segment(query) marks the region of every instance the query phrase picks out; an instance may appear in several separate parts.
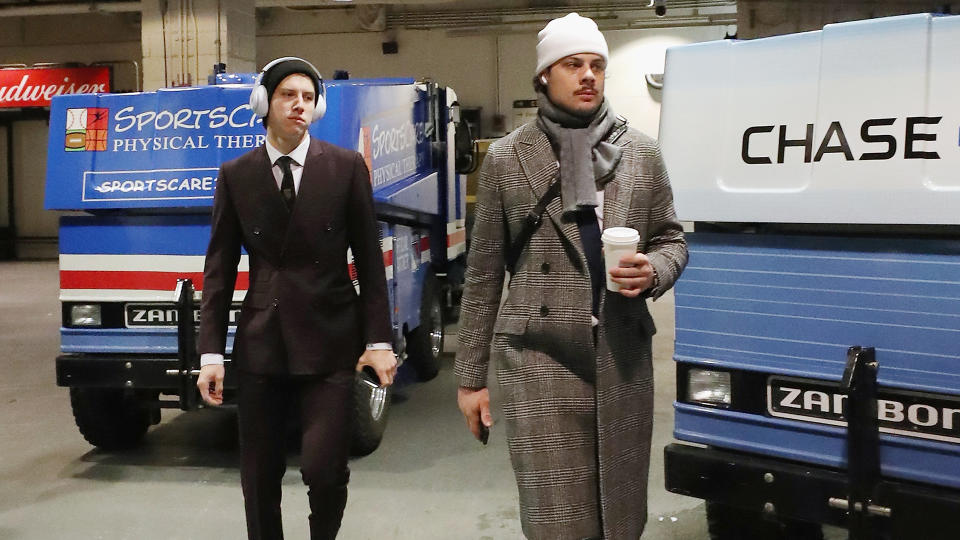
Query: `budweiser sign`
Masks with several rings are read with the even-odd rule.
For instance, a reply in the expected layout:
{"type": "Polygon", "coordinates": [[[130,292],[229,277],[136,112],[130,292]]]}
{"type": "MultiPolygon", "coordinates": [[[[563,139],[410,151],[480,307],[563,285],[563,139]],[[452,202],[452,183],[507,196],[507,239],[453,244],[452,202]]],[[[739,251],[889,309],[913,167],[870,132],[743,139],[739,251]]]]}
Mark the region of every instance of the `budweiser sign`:
{"type": "Polygon", "coordinates": [[[52,97],[63,94],[100,93],[110,91],[110,71],[108,67],[81,67],[74,68],[0,69],[0,108],[33,107],[49,106],[52,97]]]}

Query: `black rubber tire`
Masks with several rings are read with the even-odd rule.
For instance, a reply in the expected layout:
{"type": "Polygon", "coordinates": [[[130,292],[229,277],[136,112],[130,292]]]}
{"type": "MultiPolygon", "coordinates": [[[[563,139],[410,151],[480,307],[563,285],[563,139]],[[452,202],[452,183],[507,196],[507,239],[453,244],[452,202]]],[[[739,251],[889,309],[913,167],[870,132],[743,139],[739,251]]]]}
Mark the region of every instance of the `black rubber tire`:
{"type": "Polygon", "coordinates": [[[451,305],[446,305],[446,301],[444,301],[443,314],[443,319],[445,324],[455,323],[460,321],[461,306],[462,294],[453,294],[451,305]]]}
{"type": "Polygon", "coordinates": [[[354,389],[351,452],[352,456],[365,456],[377,449],[380,444],[387,424],[391,400],[391,387],[380,387],[375,374],[370,371],[365,370],[358,373],[355,379],[354,389]]]}
{"type": "Polygon", "coordinates": [[[103,450],[120,450],[133,448],[140,444],[155,415],[150,408],[133,396],[127,394],[121,389],[83,388],[70,388],[70,400],[76,424],[84,438],[91,444],[103,450]]]}
{"type": "Polygon", "coordinates": [[[420,325],[407,335],[407,357],[415,371],[419,380],[427,381],[436,377],[440,369],[445,336],[444,335],[443,304],[440,294],[441,290],[433,270],[429,270],[423,286],[420,310],[420,325]]]}
{"type": "Polygon", "coordinates": [[[765,519],[759,510],[753,511],[714,502],[707,501],[706,510],[709,536],[711,540],[824,540],[821,524],[789,519],[783,519],[775,521],[765,519]]]}
{"type": "Polygon", "coordinates": [[[446,285],[442,292],[444,296],[444,324],[457,323],[460,318],[462,295],[465,280],[466,258],[464,253],[449,263],[446,279],[446,285]],[[449,293],[451,299],[448,305],[446,297],[449,293]]]}

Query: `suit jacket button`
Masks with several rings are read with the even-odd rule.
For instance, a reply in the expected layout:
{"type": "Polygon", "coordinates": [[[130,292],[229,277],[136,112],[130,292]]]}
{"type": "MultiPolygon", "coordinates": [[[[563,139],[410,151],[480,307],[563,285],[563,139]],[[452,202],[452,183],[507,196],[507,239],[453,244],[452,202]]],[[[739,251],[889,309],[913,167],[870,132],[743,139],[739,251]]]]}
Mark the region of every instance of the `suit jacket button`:
{"type": "Polygon", "coordinates": [[[327,224],[325,230],[328,231],[328,232],[333,230],[333,228],[332,224],[327,224]]]}
{"type": "Polygon", "coordinates": [[[279,303],[278,299],[274,299],[272,306],[274,309],[278,309],[279,305],[279,303]]]}
{"type": "Polygon", "coordinates": [[[540,307],[540,315],[546,317],[549,313],[549,308],[545,305],[544,305],[540,307]]]}
{"type": "Polygon", "coordinates": [[[313,262],[317,265],[320,265],[321,263],[322,262],[318,259],[313,262]]]}
{"type": "Polygon", "coordinates": [[[549,273],[550,269],[550,265],[548,262],[544,262],[543,264],[542,262],[541,269],[542,273],[546,274],[549,273]]]}
{"type": "Polygon", "coordinates": [[[260,228],[258,227],[254,227],[253,230],[253,234],[259,236],[261,233],[262,232],[260,228]]]}

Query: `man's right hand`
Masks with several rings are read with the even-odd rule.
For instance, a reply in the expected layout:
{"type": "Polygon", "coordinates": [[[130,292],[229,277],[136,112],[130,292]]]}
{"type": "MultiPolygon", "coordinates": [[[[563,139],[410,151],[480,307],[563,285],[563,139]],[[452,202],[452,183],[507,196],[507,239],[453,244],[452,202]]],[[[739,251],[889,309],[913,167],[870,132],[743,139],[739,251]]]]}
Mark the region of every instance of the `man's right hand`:
{"type": "Polygon", "coordinates": [[[217,406],[222,405],[223,401],[223,385],[225,370],[223,364],[209,364],[201,367],[197,383],[197,386],[204,402],[210,405],[217,406]]]}
{"type": "Polygon", "coordinates": [[[493,426],[493,421],[490,411],[490,402],[489,391],[487,387],[479,388],[458,387],[458,405],[466,420],[468,427],[473,435],[479,440],[485,442],[482,433],[484,428],[488,429],[493,426]]]}

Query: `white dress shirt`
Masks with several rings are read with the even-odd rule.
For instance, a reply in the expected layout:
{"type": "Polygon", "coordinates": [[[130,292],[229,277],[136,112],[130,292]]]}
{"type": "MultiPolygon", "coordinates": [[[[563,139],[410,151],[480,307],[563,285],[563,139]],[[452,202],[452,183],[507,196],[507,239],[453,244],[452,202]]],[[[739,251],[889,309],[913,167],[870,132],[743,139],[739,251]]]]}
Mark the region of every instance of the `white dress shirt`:
{"type": "Polygon", "coordinates": [[[596,191],[597,200],[598,204],[595,208],[596,213],[598,221],[598,225],[602,233],[603,230],[603,224],[604,194],[604,190],[596,191]]]}
{"type": "Polygon", "coordinates": [[[303,165],[305,161],[310,143],[310,138],[309,133],[305,133],[304,137],[300,144],[288,154],[284,154],[276,148],[267,140],[265,144],[269,159],[273,165],[272,171],[279,191],[282,185],[283,171],[277,160],[285,155],[292,159],[291,166],[295,193],[299,193],[299,189],[303,173],[303,165]]]}

